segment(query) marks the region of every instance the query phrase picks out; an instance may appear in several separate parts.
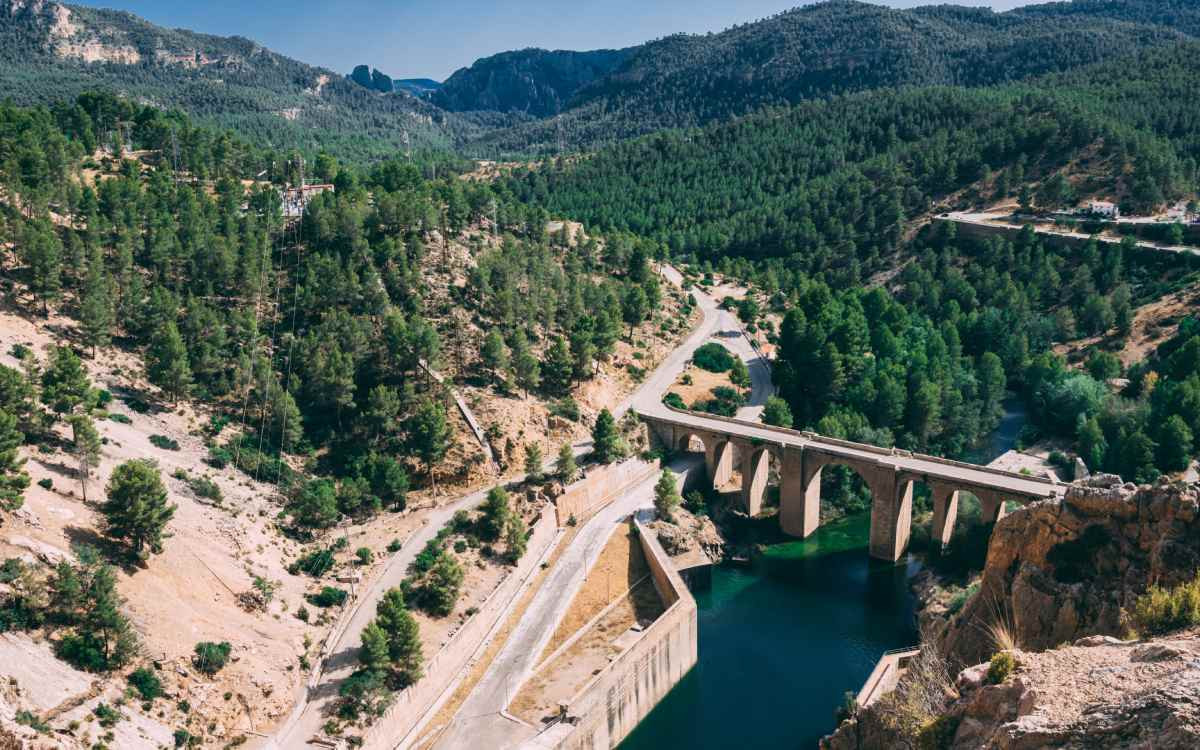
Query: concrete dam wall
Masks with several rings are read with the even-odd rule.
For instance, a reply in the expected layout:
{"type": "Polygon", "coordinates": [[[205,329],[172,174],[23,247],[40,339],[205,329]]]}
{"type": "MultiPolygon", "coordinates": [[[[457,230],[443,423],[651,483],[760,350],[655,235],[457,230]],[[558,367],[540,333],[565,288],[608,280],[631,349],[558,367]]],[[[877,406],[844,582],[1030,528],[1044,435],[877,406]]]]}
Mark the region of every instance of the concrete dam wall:
{"type": "Polygon", "coordinates": [[[698,657],[698,627],[696,603],[652,531],[635,519],[634,524],[657,591],[667,609],[632,644],[579,691],[566,706],[565,719],[526,744],[525,748],[552,748],[556,750],[603,750],[616,747],[658,703],[694,666],[698,657]]]}

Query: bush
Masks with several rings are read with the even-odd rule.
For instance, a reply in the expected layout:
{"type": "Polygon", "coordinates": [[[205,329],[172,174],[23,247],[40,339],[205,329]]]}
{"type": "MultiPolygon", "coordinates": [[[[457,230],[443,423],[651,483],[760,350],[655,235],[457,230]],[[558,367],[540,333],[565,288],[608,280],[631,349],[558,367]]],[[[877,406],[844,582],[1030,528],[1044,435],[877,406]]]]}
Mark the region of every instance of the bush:
{"type": "Polygon", "coordinates": [[[234,458],[233,453],[225,446],[214,446],[209,447],[209,455],[204,461],[216,469],[223,469],[232,463],[234,458]]]}
{"type": "Polygon", "coordinates": [[[1200,624],[1200,574],[1193,580],[1168,589],[1155,585],[1150,586],[1135,602],[1131,611],[1126,613],[1126,619],[1134,634],[1142,637],[1163,634],[1200,624]]]}
{"type": "Polygon", "coordinates": [[[572,397],[567,397],[549,405],[548,410],[551,415],[557,416],[574,422],[578,422],[580,418],[580,410],[576,401],[572,397]]]}
{"type": "Polygon", "coordinates": [[[695,516],[700,517],[707,515],[707,504],[703,493],[698,490],[691,490],[685,496],[683,506],[687,511],[695,516]]]}
{"type": "Polygon", "coordinates": [[[152,700],[163,695],[163,691],[161,681],[153,671],[147,668],[143,667],[136,670],[129,675],[128,680],[129,684],[134,687],[144,700],[152,700]]]}
{"type": "Polygon", "coordinates": [[[978,592],[980,588],[979,582],[975,582],[969,586],[956,592],[947,603],[947,614],[952,615],[957,614],[962,608],[968,600],[978,592]]]}
{"type": "Polygon", "coordinates": [[[948,750],[952,745],[955,734],[961,721],[960,717],[943,715],[926,723],[921,729],[918,735],[917,742],[917,750],[948,750]]]}
{"type": "Polygon", "coordinates": [[[991,660],[987,674],[987,680],[989,684],[998,685],[1006,681],[1016,669],[1019,665],[1015,657],[1009,651],[1001,651],[994,655],[991,660]]]}
{"type": "Polygon", "coordinates": [[[666,405],[672,408],[682,410],[687,410],[687,406],[682,397],[678,393],[670,392],[663,397],[662,402],[666,405]]]}
{"type": "Polygon", "coordinates": [[[118,423],[127,425],[132,423],[132,419],[126,415],[118,413],[109,412],[107,415],[108,420],[118,423]]]}
{"type": "Polygon", "coordinates": [[[213,676],[223,668],[228,662],[232,648],[230,643],[226,642],[215,643],[211,642],[200,642],[195,645],[194,649],[193,664],[197,670],[206,675],[213,676]]]}
{"type": "Polygon", "coordinates": [[[334,557],[332,551],[328,549],[324,549],[311,552],[301,557],[287,569],[294,575],[299,572],[305,573],[315,578],[320,578],[334,566],[334,557]]]}
{"type": "Polygon", "coordinates": [[[53,486],[53,481],[49,478],[44,478],[37,481],[39,487],[47,490],[51,490],[53,486]]]}
{"type": "Polygon", "coordinates": [[[361,565],[366,565],[370,563],[374,557],[371,549],[365,546],[357,549],[355,554],[358,562],[361,565]]]}
{"type": "Polygon", "coordinates": [[[96,705],[92,712],[102,727],[108,728],[113,726],[124,717],[119,711],[102,702],[96,705]]]}
{"type": "Polygon", "coordinates": [[[206,477],[189,477],[184,480],[188,486],[197,497],[208,499],[220,504],[223,499],[223,494],[219,486],[213,481],[206,477]]]}
{"type": "Polygon", "coordinates": [[[306,600],[310,603],[317,607],[326,608],[334,606],[341,606],[346,600],[348,596],[348,591],[336,587],[324,586],[319,593],[315,594],[306,595],[306,600]]]}
{"type": "Polygon", "coordinates": [[[401,549],[402,545],[401,541],[398,538],[394,538],[387,546],[387,550],[389,553],[393,553],[397,552],[401,549]]]}
{"type": "Polygon", "coordinates": [[[693,363],[702,369],[716,373],[726,372],[732,368],[734,363],[733,355],[721,344],[714,342],[709,342],[698,348],[693,354],[693,363]]]}

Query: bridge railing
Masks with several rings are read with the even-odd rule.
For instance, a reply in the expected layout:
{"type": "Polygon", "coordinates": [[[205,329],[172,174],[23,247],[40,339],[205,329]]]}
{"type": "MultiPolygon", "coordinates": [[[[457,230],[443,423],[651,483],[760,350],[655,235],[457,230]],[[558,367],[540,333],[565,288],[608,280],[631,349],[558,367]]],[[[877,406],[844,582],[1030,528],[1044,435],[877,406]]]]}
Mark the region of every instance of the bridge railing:
{"type": "MultiPolygon", "coordinates": [[[[823,444],[872,453],[884,457],[906,458],[936,463],[951,467],[983,472],[995,476],[1006,477],[1046,486],[1052,490],[1046,497],[1056,494],[1053,489],[1061,486],[1060,482],[1046,478],[934,456],[895,449],[887,449],[872,445],[823,436],[813,432],[756,423],[729,417],[676,408],[664,403],[662,407],[673,413],[739,426],[765,430],[791,436],[803,441],[810,442],[819,441],[823,444]]],[[[687,422],[667,420],[686,428],[693,427],[687,422]]],[[[639,412],[639,417],[658,418],[651,414],[644,415],[639,412]]]]}

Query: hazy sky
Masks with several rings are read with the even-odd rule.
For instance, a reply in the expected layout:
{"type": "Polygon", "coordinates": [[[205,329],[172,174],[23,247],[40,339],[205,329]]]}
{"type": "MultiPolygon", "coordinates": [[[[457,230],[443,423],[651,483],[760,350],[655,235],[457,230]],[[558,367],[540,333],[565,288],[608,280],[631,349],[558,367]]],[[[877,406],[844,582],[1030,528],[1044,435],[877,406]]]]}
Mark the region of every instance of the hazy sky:
{"type": "MultiPolygon", "coordinates": [[[[740,0],[731,3],[708,0],[375,0],[70,0],[81,4],[128,10],[157,24],[221,35],[242,35],[301,61],[348,73],[355,64],[367,63],[396,78],[430,77],[440,80],[477,59],[500,51],[530,47],[578,50],[627,46],[676,32],[719,31],[735,24],[756,19],[805,3],[801,0],[740,0]]],[[[1028,3],[1032,0],[956,0],[960,5],[991,6],[1000,11],[1028,3]]],[[[913,7],[947,0],[887,0],[894,7],[913,7]]]]}

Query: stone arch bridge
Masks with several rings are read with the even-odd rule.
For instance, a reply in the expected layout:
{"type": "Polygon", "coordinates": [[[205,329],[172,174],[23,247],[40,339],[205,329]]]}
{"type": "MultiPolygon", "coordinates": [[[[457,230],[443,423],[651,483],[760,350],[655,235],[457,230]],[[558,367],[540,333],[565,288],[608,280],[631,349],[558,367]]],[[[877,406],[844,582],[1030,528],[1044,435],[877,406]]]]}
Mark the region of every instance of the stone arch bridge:
{"type": "Polygon", "coordinates": [[[907,551],[911,527],[913,485],[920,481],[930,488],[934,507],[932,538],[948,544],[957,515],[959,492],[968,492],[980,499],[985,520],[994,522],[1004,515],[1005,501],[1012,500],[1023,504],[1063,495],[1066,486],[1056,481],[894,449],[838,440],[818,435],[658,405],[638,414],[662,442],[673,450],[688,450],[696,439],[703,444],[708,478],[719,488],[732,480],[735,451],[740,462],[742,508],[752,515],[759,513],[767,484],[770,465],[775,464],[780,480],[780,521],[783,532],[805,539],[818,528],[822,468],[834,464],[850,468],[865,481],[872,495],[869,550],[872,557],[895,562],[907,551]]]}

